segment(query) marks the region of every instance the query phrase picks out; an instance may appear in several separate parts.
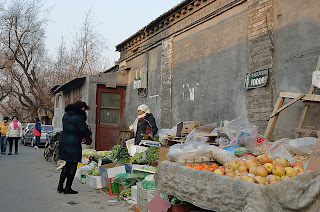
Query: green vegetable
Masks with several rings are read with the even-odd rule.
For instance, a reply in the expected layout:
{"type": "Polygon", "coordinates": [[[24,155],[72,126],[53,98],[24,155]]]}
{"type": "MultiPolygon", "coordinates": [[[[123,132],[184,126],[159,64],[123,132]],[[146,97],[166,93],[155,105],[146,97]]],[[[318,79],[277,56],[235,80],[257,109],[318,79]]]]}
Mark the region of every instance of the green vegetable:
{"type": "Polygon", "coordinates": [[[152,137],[152,138],[145,134],[141,134],[141,135],[145,141],[146,140],[159,141],[159,138],[155,137],[152,137]]]}
{"type": "Polygon", "coordinates": [[[181,202],[175,195],[171,200],[170,202],[173,204],[180,204],[181,202]]]}
{"type": "Polygon", "coordinates": [[[143,157],[143,153],[145,152],[140,152],[142,153],[134,153],[136,154],[132,157],[131,162],[132,163],[146,163],[145,159],[143,157]]]}
{"type": "Polygon", "coordinates": [[[131,188],[128,188],[120,192],[120,196],[121,195],[125,197],[131,196],[131,188]]]}
{"type": "Polygon", "coordinates": [[[86,149],[82,151],[82,155],[85,157],[94,156],[98,155],[97,154],[96,150],[90,149],[86,149]]]}
{"type": "Polygon", "coordinates": [[[129,158],[130,156],[126,148],[119,145],[114,145],[116,146],[113,146],[109,155],[111,159],[115,162],[129,162],[130,160],[129,158]]]}
{"type": "Polygon", "coordinates": [[[100,172],[98,168],[92,168],[94,169],[90,170],[87,171],[88,175],[95,176],[100,176],[100,172]]]}
{"type": "Polygon", "coordinates": [[[146,162],[150,164],[151,163],[158,162],[159,156],[159,147],[153,147],[155,146],[151,147],[150,147],[145,151],[146,155],[146,162]]]}

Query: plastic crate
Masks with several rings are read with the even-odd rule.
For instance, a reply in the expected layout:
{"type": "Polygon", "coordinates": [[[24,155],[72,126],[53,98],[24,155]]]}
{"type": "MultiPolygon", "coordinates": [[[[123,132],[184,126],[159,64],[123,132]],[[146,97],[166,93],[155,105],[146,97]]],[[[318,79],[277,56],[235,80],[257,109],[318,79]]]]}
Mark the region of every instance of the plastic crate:
{"type": "Polygon", "coordinates": [[[147,200],[147,191],[156,191],[156,189],[144,189],[142,186],[142,182],[137,182],[137,186],[138,196],[140,195],[143,199],[147,200]]]}
{"type": "Polygon", "coordinates": [[[157,191],[153,190],[149,191],[147,191],[147,204],[149,204],[149,203],[154,197],[157,191]]]}
{"type": "Polygon", "coordinates": [[[139,208],[142,212],[148,212],[147,205],[147,199],[144,199],[138,192],[138,199],[137,204],[139,208]]]}
{"type": "Polygon", "coordinates": [[[138,196],[137,190],[137,186],[135,185],[136,186],[131,186],[131,198],[135,201],[137,201],[137,194],[138,196]]]}

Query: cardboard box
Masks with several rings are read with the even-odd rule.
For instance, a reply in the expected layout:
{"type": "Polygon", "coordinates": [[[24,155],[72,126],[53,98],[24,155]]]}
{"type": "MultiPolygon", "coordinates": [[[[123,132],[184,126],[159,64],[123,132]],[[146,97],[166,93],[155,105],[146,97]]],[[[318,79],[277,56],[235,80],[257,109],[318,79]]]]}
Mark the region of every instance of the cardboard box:
{"type": "Polygon", "coordinates": [[[185,122],[180,122],[177,126],[177,132],[176,136],[179,137],[183,135],[189,134],[192,130],[201,126],[204,126],[205,124],[199,122],[193,121],[183,121],[185,122]]]}
{"type": "Polygon", "coordinates": [[[115,177],[116,174],[122,173],[126,173],[125,166],[121,165],[116,167],[117,163],[109,163],[111,164],[106,164],[102,165],[99,167],[100,175],[105,183],[106,184],[108,184],[108,178],[112,178],[115,177]]]}
{"type": "Polygon", "coordinates": [[[319,137],[313,147],[312,153],[311,153],[307,168],[306,170],[320,170],[320,140],[319,137]]]}
{"type": "Polygon", "coordinates": [[[160,164],[160,162],[167,160],[168,160],[167,158],[167,154],[169,150],[169,147],[160,147],[159,151],[159,155],[158,164],[160,164]]]}

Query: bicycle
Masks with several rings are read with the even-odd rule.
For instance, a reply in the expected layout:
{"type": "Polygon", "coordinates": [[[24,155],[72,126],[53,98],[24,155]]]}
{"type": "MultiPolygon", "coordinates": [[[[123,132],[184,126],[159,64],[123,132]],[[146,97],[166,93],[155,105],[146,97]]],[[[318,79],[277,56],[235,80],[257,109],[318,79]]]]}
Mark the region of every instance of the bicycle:
{"type": "Polygon", "coordinates": [[[47,161],[49,161],[49,158],[53,156],[53,149],[50,143],[50,141],[49,141],[45,144],[44,157],[46,160],[47,161]]]}
{"type": "Polygon", "coordinates": [[[52,161],[53,163],[57,163],[57,162],[59,159],[59,143],[61,142],[57,141],[54,143],[54,145],[52,155],[52,161]]]}

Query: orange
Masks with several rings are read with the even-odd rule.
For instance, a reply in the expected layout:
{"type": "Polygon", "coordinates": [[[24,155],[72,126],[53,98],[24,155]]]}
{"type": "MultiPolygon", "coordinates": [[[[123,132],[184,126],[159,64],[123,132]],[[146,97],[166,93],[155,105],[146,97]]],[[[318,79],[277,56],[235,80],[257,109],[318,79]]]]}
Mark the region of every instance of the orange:
{"type": "Polygon", "coordinates": [[[218,169],[218,165],[216,164],[212,164],[211,167],[216,169],[217,167],[218,169]]]}
{"type": "Polygon", "coordinates": [[[209,168],[210,171],[213,172],[217,169],[214,168],[209,168]]]}
{"type": "Polygon", "coordinates": [[[219,170],[220,169],[224,171],[225,170],[223,166],[219,166],[219,170]]]}
{"type": "Polygon", "coordinates": [[[189,164],[187,164],[184,166],[191,167],[191,165],[189,164]]]}
{"type": "Polygon", "coordinates": [[[196,163],[192,166],[199,166],[201,164],[198,163],[196,163]]]}

